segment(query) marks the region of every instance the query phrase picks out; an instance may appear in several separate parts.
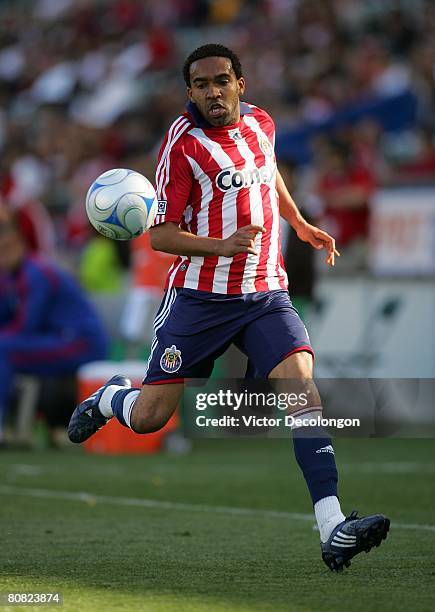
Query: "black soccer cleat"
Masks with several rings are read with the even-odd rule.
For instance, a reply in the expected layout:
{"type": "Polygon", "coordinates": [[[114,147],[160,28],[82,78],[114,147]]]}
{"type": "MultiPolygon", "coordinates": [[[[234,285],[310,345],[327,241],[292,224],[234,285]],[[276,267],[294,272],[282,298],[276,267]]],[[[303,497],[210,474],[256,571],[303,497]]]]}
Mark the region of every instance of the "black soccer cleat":
{"type": "Polygon", "coordinates": [[[119,375],[115,375],[103,386],[88,398],[78,405],[72,415],[68,427],[68,436],[71,441],[75,443],[82,443],[99,430],[103,426],[110,420],[102,414],[98,406],[99,401],[104,390],[110,385],[115,385],[127,387],[131,387],[131,381],[126,377],[119,375]]]}
{"type": "Polygon", "coordinates": [[[322,558],[326,565],[333,571],[339,572],[351,565],[351,559],[356,555],[364,551],[368,553],[374,546],[378,547],[382,541],[386,539],[390,524],[390,520],[385,516],[380,514],[363,517],[357,517],[357,511],[353,511],[349,516],[334,529],[326,543],[321,543],[322,558]]]}

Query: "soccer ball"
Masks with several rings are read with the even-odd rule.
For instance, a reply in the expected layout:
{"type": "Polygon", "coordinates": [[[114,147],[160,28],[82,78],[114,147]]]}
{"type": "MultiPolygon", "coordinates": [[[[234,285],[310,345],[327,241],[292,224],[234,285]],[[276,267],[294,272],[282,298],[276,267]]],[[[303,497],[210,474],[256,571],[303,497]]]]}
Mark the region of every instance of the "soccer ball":
{"type": "Polygon", "coordinates": [[[141,235],[151,227],[157,212],[157,197],[154,189],[149,180],[137,172],[126,169],[112,169],[101,174],[91,185],[86,196],[86,211],[90,222],[94,228],[104,236],[118,240],[127,240],[141,235]]]}

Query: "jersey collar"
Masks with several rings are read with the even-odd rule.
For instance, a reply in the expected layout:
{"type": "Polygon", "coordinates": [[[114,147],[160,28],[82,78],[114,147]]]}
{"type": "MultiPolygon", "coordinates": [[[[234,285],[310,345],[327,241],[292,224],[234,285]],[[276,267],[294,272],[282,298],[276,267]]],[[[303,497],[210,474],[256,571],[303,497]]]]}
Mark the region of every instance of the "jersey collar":
{"type": "MultiPolygon", "coordinates": [[[[196,126],[200,128],[212,128],[216,127],[211,124],[203,117],[195,104],[189,101],[186,106],[186,111],[188,112],[196,126]]],[[[240,102],[240,115],[241,117],[246,114],[252,114],[253,110],[248,104],[244,102],[240,102]]]]}

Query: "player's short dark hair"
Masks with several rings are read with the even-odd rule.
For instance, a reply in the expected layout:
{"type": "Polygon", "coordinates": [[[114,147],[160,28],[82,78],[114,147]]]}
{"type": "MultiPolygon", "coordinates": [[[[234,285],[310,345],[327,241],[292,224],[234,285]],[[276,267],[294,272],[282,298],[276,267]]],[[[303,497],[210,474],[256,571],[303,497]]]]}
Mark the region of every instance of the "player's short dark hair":
{"type": "Polygon", "coordinates": [[[220,44],[206,44],[194,50],[186,59],[183,68],[183,76],[187,86],[190,87],[190,67],[192,63],[200,59],[203,59],[209,57],[224,57],[230,59],[234,71],[237,79],[242,78],[242,70],[241,63],[237,55],[230,49],[220,44]]]}

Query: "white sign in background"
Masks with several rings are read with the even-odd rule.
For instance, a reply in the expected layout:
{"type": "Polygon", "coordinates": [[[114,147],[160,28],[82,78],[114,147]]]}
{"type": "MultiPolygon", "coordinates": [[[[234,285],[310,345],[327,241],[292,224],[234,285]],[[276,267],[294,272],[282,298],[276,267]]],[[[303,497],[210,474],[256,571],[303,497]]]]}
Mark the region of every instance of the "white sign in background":
{"type": "Polygon", "coordinates": [[[315,366],[315,375],[321,378],[435,378],[435,283],[430,279],[411,280],[365,279],[335,279],[329,278],[318,282],[317,295],[324,305],[320,313],[307,317],[307,325],[316,355],[315,366]]]}
{"type": "Polygon", "coordinates": [[[369,256],[371,270],[378,275],[396,275],[400,276],[435,275],[435,187],[403,187],[380,190],[374,199],[372,209],[370,233],[370,245],[369,256]]]}

